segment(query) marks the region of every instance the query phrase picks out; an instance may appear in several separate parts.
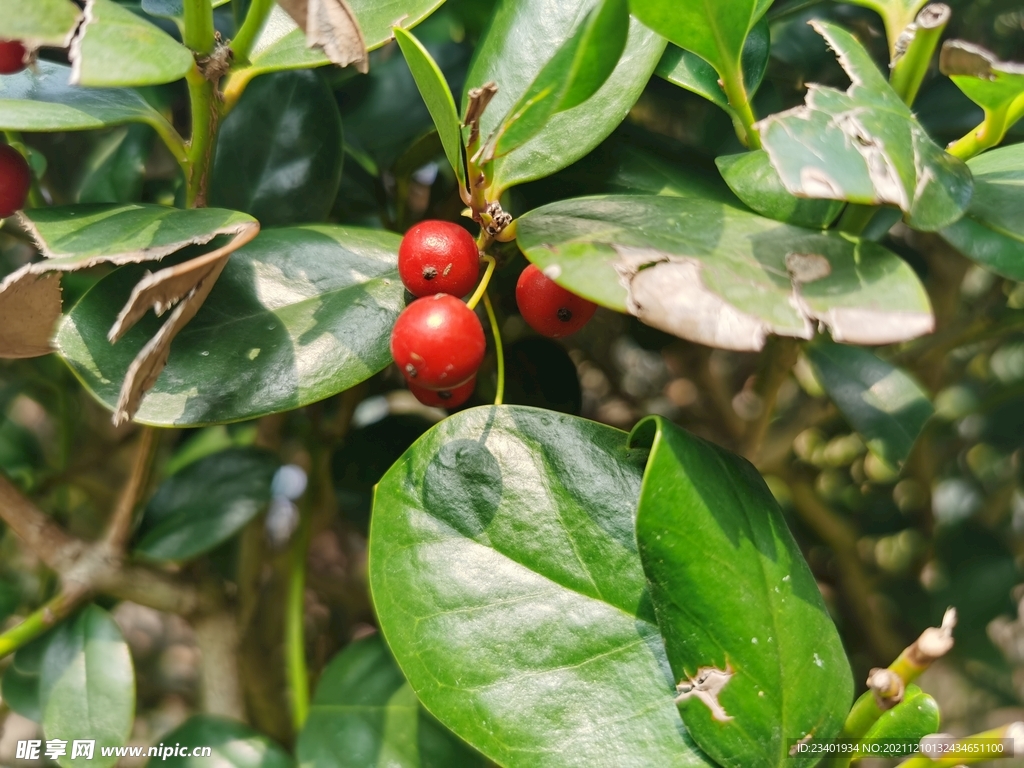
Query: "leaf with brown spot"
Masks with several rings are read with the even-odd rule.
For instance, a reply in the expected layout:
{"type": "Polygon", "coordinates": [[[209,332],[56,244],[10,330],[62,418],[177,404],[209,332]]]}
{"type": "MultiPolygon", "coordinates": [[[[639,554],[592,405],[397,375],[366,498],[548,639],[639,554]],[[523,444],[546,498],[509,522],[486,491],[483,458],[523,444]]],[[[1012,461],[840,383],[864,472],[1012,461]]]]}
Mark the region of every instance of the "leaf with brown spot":
{"type": "MultiPolygon", "coordinates": [[[[940,71],[947,76],[973,101],[984,109],[987,114],[1004,110],[1024,94],[1024,64],[1001,61],[993,54],[980,46],[960,40],[947,40],[943,45],[940,57],[940,71]]],[[[1021,114],[1011,115],[1010,120],[1020,119],[1021,114]]]]}
{"type": "Polygon", "coordinates": [[[633,314],[649,325],[701,344],[749,352],[762,348],[769,333],[809,339],[820,326],[827,326],[835,339],[857,344],[886,344],[910,339],[931,331],[933,319],[926,292],[911,267],[877,243],[790,226],[717,201],[658,196],[624,195],[565,200],[530,211],[518,220],[517,240],[526,257],[562,286],[606,307],[633,314]]]}
{"type": "Polygon", "coordinates": [[[13,318],[0,336],[0,357],[28,357],[46,354],[50,351],[49,340],[61,315],[60,273],[81,270],[101,264],[121,265],[134,262],[157,261],[188,246],[205,244],[218,235],[239,235],[258,224],[246,214],[220,209],[183,210],[154,205],[126,204],[68,206],[36,209],[19,213],[20,224],[29,232],[45,259],[24,266],[7,276],[0,284],[0,318],[13,318]]]}
{"type": "Polygon", "coordinates": [[[278,4],[285,10],[306,33],[308,48],[321,48],[331,62],[342,67],[353,64],[359,72],[367,73],[369,65],[367,47],[357,18],[344,0],[278,0],[278,4]]]}
{"type": "Polygon", "coordinates": [[[912,112],[890,86],[865,49],[849,32],[834,24],[815,20],[811,25],[830,45],[853,83],[847,92],[819,85],[810,85],[805,105],[770,116],[757,124],[765,150],[788,192],[798,197],[839,200],[866,205],[893,205],[904,211],[909,225],[923,231],[936,231],[958,220],[971,202],[972,176],[963,162],[940,149],[929,137],[912,112]]]}

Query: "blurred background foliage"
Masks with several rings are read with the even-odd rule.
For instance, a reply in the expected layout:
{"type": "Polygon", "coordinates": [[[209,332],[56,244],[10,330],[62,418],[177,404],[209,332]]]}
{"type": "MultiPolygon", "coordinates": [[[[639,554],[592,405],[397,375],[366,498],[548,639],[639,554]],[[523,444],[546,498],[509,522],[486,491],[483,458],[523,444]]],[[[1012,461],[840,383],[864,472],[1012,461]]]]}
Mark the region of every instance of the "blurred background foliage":
{"type": "MultiPolygon", "coordinates": [[[[913,372],[934,398],[936,410],[900,475],[878,461],[824,396],[806,360],[784,384],[759,462],[819,582],[860,682],[869,668],[887,663],[951,604],[960,612],[956,650],[920,681],[941,703],[945,730],[968,734],[1024,716],[1024,286],[973,266],[938,239],[895,226],[884,241],[918,270],[932,295],[938,323],[935,335],[881,353],[891,360],[917,360],[913,372]]],[[[402,230],[423,217],[458,220],[463,203],[404,60],[394,43],[372,53],[369,75],[329,69],[263,76],[248,91],[231,119],[261,128],[245,136],[226,122],[214,180],[213,197],[281,224],[312,219],[402,230]],[[272,165],[315,160],[286,188],[272,165]],[[296,122],[308,126],[295,141],[280,126],[296,122]]],[[[315,406],[250,423],[162,433],[156,482],[247,445],[270,448],[282,463],[310,469],[310,434],[329,452],[333,495],[315,517],[306,598],[307,649],[314,675],[350,640],[372,633],[373,619],[366,583],[366,534],[373,486],[395,459],[444,413],[419,406],[390,368],[359,387],[315,406]],[[351,428],[342,436],[328,426],[351,411],[351,428]]],[[[526,262],[511,244],[502,255],[493,290],[507,349],[507,402],[548,407],[628,429],[646,414],[658,414],[734,450],[746,423],[757,418],[763,405],[753,389],[757,355],[714,350],[683,341],[602,309],[583,332],[558,343],[535,336],[515,312],[514,282],[526,262]]],[[[117,429],[57,358],[0,362],[0,468],[74,534],[97,536],[129,464],[133,426],[117,429]]],[[[713,157],[741,150],[725,112],[699,97],[654,77],[624,123],[594,153],[557,175],[513,189],[504,206],[517,215],[555,198],[662,183],[673,167],[700,170],[710,187],[721,185],[713,157]]],[[[280,505],[184,568],[219,575],[235,591],[250,589],[238,575],[256,573],[250,625],[243,627],[242,666],[252,724],[285,743],[293,742],[283,691],[280,612],[285,568],[274,538],[289,534],[289,509],[280,505]]],[[[147,126],[26,137],[37,164],[46,163],[40,193],[51,203],[130,201],[171,203],[182,194],[177,166],[147,126]]],[[[133,653],[140,688],[133,744],[155,742],[196,710],[199,654],[193,632],[181,618],[122,603],[113,610],[133,653]]],[[[772,57],[755,105],[759,114],[799,105],[808,81],[845,86],[845,76],[807,20],[832,17],[856,32],[883,63],[887,46],[879,18],[867,9],[839,3],[779,0],[769,12],[772,57]]],[[[416,30],[458,94],[494,0],[450,0],[416,30]]],[[[1024,61],[1024,9],[1019,0],[951,0],[953,20],[945,35],[983,44],[1005,60],[1024,61]]],[[[11,624],[52,595],[55,580],[11,535],[0,530],[0,622],[11,624]]],[[[926,80],[914,111],[941,145],[962,135],[981,120],[980,110],[935,71],[926,80]]],[[[146,90],[151,103],[181,124],[188,114],[185,89],[176,84],[146,90]]],[[[5,274],[34,256],[30,245],[0,229],[0,266],[5,274]]],[[[0,763],[11,763],[15,741],[35,733],[35,723],[9,713],[0,743],[0,763]]],[[[64,278],[65,310],[104,273],[102,269],[64,278]]],[[[218,29],[229,38],[244,2],[218,8],[218,29]]],[[[482,375],[472,407],[493,397],[493,375],[482,375]]],[[[1023,124],[1006,141],[1024,141],[1023,124]]],[[[139,1],[121,3],[142,14],[139,1]]]]}

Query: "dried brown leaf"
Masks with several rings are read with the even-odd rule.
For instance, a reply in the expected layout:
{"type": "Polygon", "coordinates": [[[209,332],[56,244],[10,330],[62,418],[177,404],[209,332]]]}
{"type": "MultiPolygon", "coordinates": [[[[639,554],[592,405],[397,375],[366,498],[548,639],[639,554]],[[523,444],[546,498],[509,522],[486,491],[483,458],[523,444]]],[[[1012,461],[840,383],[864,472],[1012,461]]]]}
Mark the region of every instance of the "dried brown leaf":
{"type": "Polygon", "coordinates": [[[50,340],[61,313],[61,295],[60,276],[56,273],[31,274],[8,285],[6,280],[0,287],[0,355],[9,358],[24,358],[41,356],[51,352],[50,340]]]}
{"type": "Polygon", "coordinates": [[[369,65],[368,53],[363,35],[355,15],[344,0],[278,0],[278,4],[285,10],[306,33],[308,47],[320,47],[331,62],[339,66],[354,65],[359,72],[367,73],[369,65]]]}

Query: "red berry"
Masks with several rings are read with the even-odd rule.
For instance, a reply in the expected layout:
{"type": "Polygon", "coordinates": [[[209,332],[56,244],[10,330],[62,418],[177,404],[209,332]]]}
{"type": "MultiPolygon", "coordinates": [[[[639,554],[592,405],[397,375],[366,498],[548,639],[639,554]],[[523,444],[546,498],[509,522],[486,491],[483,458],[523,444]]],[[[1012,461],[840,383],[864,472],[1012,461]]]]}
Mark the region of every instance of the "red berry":
{"type": "Polygon", "coordinates": [[[485,351],[485,341],[482,326],[475,313],[456,297],[446,294],[438,294],[416,300],[408,305],[398,318],[391,335],[391,352],[396,363],[407,379],[420,387],[436,390],[451,390],[466,382],[475,374],[483,359],[485,351]]]}
{"type": "Polygon", "coordinates": [[[546,276],[532,263],[521,274],[516,285],[516,297],[519,310],[526,322],[538,333],[551,338],[557,338],[569,335],[579,330],[590,320],[597,308],[596,304],[574,294],[558,285],[546,276]]]}
{"type": "Polygon", "coordinates": [[[449,390],[432,390],[421,387],[411,381],[407,382],[409,389],[419,402],[429,406],[452,409],[462,405],[473,395],[476,385],[476,378],[475,374],[468,381],[449,390]]]}
{"type": "Polygon", "coordinates": [[[26,49],[19,41],[8,41],[0,40],[0,74],[4,75],[16,73],[22,71],[25,67],[26,49]]]}
{"type": "Polygon", "coordinates": [[[31,180],[31,172],[28,164],[24,158],[18,151],[7,145],[0,144],[0,219],[6,218],[24,207],[31,180]]]}
{"type": "Polygon", "coordinates": [[[471,292],[476,284],[479,274],[479,253],[473,237],[463,228],[453,223],[428,219],[415,225],[405,234],[399,249],[398,267],[400,276],[405,286],[414,296],[421,297],[442,293],[463,296],[471,292]]]}

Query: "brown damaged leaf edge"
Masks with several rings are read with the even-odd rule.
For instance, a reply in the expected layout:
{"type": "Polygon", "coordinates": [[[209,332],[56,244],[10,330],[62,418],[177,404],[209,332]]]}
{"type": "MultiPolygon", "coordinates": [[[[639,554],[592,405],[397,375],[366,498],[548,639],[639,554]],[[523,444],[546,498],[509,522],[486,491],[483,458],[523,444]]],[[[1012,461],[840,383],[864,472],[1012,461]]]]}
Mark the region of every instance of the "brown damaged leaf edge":
{"type": "MultiPolygon", "coordinates": [[[[61,273],[83,270],[102,264],[117,266],[148,261],[157,261],[190,245],[204,245],[219,235],[237,235],[227,247],[229,253],[244,243],[234,244],[254,225],[249,223],[217,229],[201,236],[184,240],[158,248],[148,248],[98,256],[69,263],[51,260],[71,255],[53,251],[47,244],[32,221],[20,212],[18,218],[19,225],[31,236],[37,248],[46,258],[42,261],[27,264],[9,275],[0,284],[0,322],[4,323],[0,335],[0,358],[24,358],[46,355],[53,351],[51,340],[62,310],[60,281],[61,273]]],[[[244,242],[251,240],[259,230],[257,225],[244,242]]]]}
{"type": "Polygon", "coordinates": [[[353,65],[361,73],[368,72],[369,64],[368,54],[363,34],[354,13],[344,0],[277,0],[279,4],[306,33],[308,47],[320,47],[331,62],[342,67],[353,65]]]}
{"type": "Polygon", "coordinates": [[[819,254],[790,253],[785,257],[792,288],[789,303],[805,320],[800,333],[776,326],[742,311],[706,287],[702,278],[703,266],[698,259],[673,255],[652,249],[612,245],[620,258],[615,267],[626,290],[628,310],[646,324],[688,340],[714,347],[739,351],[760,351],[770,333],[811,340],[819,323],[827,327],[836,341],[854,344],[878,345],[898,342],[932,332],[935,318],[929,313],[898,312],[852,307],[833,307],[825,312],[814,311],[801,296],[800,287],[831,275],[831,263],[819,254]]]}
{"type": "Polygon", "coordinates": [[[961,40],[948,40],[943,45],[940,56],[940,72],[947,76],[968,76],[986,80],[995,80],[998,74],[1024,75],[1024,64],[1020,64],[1002,61],[983,47],[961,40]]]}
{"type": "Polygon", "coordinates": [[[233,252],[254,239],[260,230],[259,224],[254,222],[242,226],[233,240],[220,248],[184,263],[149,274],[139,281],[108,334],[110,341],[115,342],[140,320],[151,307],[158,316],[173,306],[173,310],[165,323],[137,355],[129,367],[120,391],[113,418],[115,426],[130,420],[136,413],[146,392],[154,385],[168,360],[172,341],[201,308],[233,252]]]}

